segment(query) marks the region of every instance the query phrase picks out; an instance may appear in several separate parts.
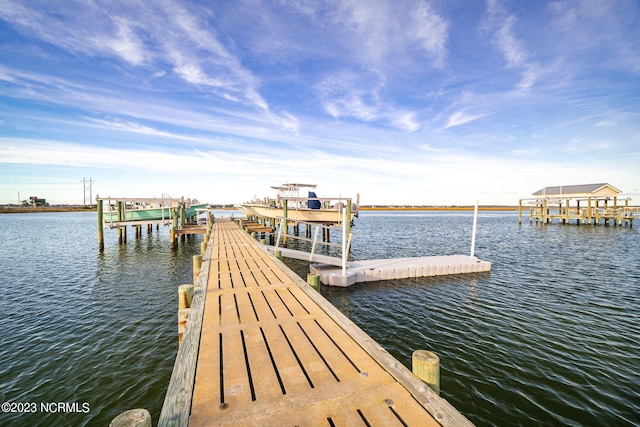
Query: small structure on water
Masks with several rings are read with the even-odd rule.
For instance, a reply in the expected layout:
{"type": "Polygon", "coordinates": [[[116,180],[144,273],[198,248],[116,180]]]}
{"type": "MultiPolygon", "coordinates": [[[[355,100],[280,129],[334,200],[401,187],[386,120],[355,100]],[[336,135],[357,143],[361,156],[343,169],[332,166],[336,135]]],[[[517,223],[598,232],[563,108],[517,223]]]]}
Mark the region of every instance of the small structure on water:
{"type": "Polygon", "coordinates": [[[520,199],[519,204],[519,223],[522,223],[523,208],[528,206],[530,223],[534,221],[546,224],[552,223],[554,219],[563,224],[569,224],[571,220],[575,220],[576,224],[592,225],[600,225],[600,220],[604,220],[604,225],[610,225],[610,220],[615,225],[621,226],[625,223],[632,227],[633,216],[638,214],[638,208],[629,207],[629,198],[621,198],[622,191],[607,183],[546,187],[531,194],[536,198],[520,199]]]}
{"type": "Polygon", "coordinates": [[[137,239],[142,236],[142,226],[147,225],[147,233],[151,233],[153,225],[171,226],[170,234],[171,248],[175,247],[176,236],[180,235],[183,240],[186,234],[204,234],[205,226],[190,227],[194,222],[198,221],[198,215],[207,211],[207,204],[201,204],[196,200],[186,199],[182,197],[177,199],[169,198],[152,198],[102,197],[96,195],[98,223],[98,238],[100,251],[104,249],[104,238],[103,229],[107,227],[118,230],[119,243],[126,243],[126,229],[128,225],[135,229],[137,239]]]}

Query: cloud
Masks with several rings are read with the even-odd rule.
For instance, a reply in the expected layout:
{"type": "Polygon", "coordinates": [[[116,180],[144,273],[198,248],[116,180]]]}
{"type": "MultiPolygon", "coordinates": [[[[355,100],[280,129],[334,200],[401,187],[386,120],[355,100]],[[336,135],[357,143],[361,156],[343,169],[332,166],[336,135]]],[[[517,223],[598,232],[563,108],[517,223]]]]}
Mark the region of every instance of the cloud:
{"type": "Polygon", "coordinates": [[[590,70],[593,66],[593,58],[607,58],[599,61],[596,65],[609,70],[623,70],[638,74],[640,70],[640,43],[637,37],[628,36],[637,32],[637,25],[638,3],[631,1],[611,1],[605,2],[590,0],[563,0],[549,3],[546,8],[551,17],[550,28],[553,33],[555,43],[565,49],[563,53],[564,59],[579,71],[587,64],[590,70]]]}
{"type": "Polygon", "coordinates": [[[522,70],[522,77],[517,87],[524,90],[529,89],[534,86],[538,78],[539,72],[539,67],[531,61],[531,56],[524,42],[515,35],[515,27],[518,21],[516,15],[508,15],[505,9],[502,5],[499,0],[487,0],[487,20],[483,23],[483,27],[492,33],[492,41],[504,59],[507,68],[516,68],[522,70]]]}
{"type": "Polygon", "coordinates": [[[96,40],[96,45],[101,44],[111,49],[118,57],[135,66],[141,65],[145,62],[146,56],[142,42],[134,31],[135,24],[125,18],[119,17],[114,17],[114,23],[117,28],[116,34],[112,37],[100,40],[96,40]]]}
{"type": "Polygon", "coordinates": [[[485,116],[487,114],[470,114],[463,110],[454,113],[450,116],[445,126],[441,130],[447,129],[453,127],[465,124],[476,120],[485,116]]]}
{"type": "Polygon", "coordinates": [[[430,6],[424,2],[420,2],[412,14],[414,20],[413,24],[414,28],[413,37],[433,60],[435,68],[443,68],[448,52],[446,46],[448,38],[448,34],[449,24],[444,18],[433,12],[430,6]]]}
{"type": "Polygon", "coordinates": [[[109,10],[118,10],[113,14],[95,5],[85,3],[81,5],[70,2],[64,7],[58,7],[53,10],[33,2],[10,2],[0,9],[0,17],[8,21],[21,31],[71,52],[102,58],[115,58],[142,70],[154,69],[152,74],[156,76],[171,70],[174,76],[200,90],[205,90],[220,97],[222,101],[246,104],[255,108],[275,123],[283,124],[288,129],[292,129],[292,114],[282,117],[272,111],[268,103],[260,93],[260,82],[218,38],[215,30],[197,14],[207,14],[195,7],[190,10],[174,2],[158,2],[152,7],[143,3],[115,2],[109,10]],[[165,69],[158,73],[158,68],[165,69]],[[144,16],[144,21],[138,18],[144,16]]]}

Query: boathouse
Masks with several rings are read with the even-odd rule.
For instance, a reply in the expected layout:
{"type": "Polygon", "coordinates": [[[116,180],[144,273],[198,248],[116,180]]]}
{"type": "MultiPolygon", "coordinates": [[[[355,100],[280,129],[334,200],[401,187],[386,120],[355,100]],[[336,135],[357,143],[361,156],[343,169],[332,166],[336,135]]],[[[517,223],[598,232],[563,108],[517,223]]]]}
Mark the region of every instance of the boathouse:
{"type": "Polygon", "coordinates": [[[519,223],[522,223],[522,215],[524,207],[529,207],[529,216],[530,222],[549,224],[556,218],[560,224],[568,224],[572,219],[577,224],[588,224],[599,225],[601,220],[608,226],[612,220],[614,225],[622,226],[624,222],[632,227],[633,215],[638,213],[636,208],[629,208],[629,198],[621,198],[622,191],[608,183],[589,184],[545,187],[533,193],[534,198],[520,199],[519,208],[519,223]]]}

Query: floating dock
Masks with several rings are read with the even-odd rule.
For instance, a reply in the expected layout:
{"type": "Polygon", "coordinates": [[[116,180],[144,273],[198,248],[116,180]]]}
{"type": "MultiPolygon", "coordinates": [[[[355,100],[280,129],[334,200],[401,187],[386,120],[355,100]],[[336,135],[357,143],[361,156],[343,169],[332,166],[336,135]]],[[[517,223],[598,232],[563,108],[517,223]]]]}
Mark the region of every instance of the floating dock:
{"type": "Polygon", "coordinates": [[[227,219],[218,219],[214,223],[194,292],[182,343],[178,353],[158,426],[245,426],[268,425],[310,426],[468,426],[472,424],[452,406],[406,368],[235,223],[227,219]]]}
{"type": "Polygon", "coordinates": [[[491,262],[482,261],[473,256],[455,255],[447,256],[434,256],[388,259],[357,261],[348,262],[344,270],[339,266],[327,264],[313,264],[310,268],[311,273],[319,275],[322,283],[326,285],[347,287],[355,283],[388,280],[459,274],[483,272],[489,272],[491,268],[491,262]]]}

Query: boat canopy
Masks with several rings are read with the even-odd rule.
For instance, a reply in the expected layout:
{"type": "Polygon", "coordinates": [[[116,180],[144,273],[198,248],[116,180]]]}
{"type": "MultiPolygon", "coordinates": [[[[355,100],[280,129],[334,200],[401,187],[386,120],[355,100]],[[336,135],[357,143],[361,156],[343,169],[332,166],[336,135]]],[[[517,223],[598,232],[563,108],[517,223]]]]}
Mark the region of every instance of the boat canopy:
{"type": "Polygon", "coordinates": [[[308,195],[309,200],[307,202],[307,207],[310,209],[319,209],[321,208],[321,204],[320,200],[317,199],[317,196],[315,192],[310,191],[309,190],[308,195]]]}

